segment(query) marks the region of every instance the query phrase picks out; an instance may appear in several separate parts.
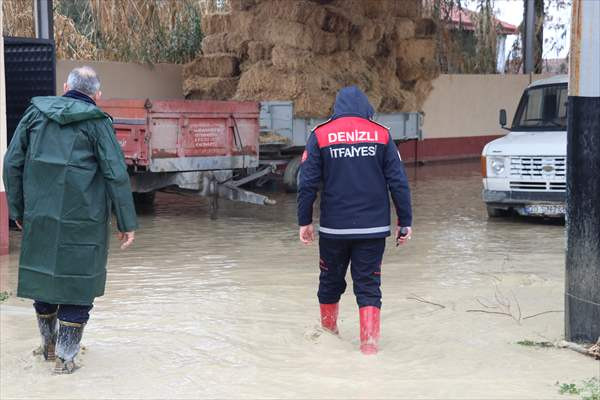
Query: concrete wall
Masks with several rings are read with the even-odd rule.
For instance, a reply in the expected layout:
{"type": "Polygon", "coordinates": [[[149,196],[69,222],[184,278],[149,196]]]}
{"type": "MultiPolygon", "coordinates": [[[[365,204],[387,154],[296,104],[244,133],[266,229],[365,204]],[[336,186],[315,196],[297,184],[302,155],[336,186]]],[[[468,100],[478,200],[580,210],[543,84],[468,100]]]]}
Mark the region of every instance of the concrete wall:
{"type": "Polygon", "coordinates": [[[423,111],[425,115],[423,129],[424,141],[400,144],[400,151],[404,161],[427,161],[475,158],[480,157],[484,145],[508,132],[499,127],[499,110],[503,108],[507,110],[508,124],[510,125],[523,91],[530,82],[545,77],[540,75],[531,76],[525,75],[440,75],[433,83],[434,88],[424,104],[423,111]]]}
{"type": "MultiPolygon", "coordinates": [[[[498,111],[502,108],[507,110],[508,120],[510,124],[523,91],[530,83],[529,75],[510,75],[440,75],[433,83],[434,88],[425,102],[423,109],[425,113],[423,131],[425,139],[501,135],[507,133],[500,128],[498,121],[498,111]]],[[[533,80],[541,79],[543,76],[536,75],[531,78],[533,80]]]]}
{"type": "MultiPolygon", "coordinates": [[[[532,80],[539,80],[542,76],[516,75],[442,75],[433,81],[433,90],[425,102],[423,109],[425,115],[423,129],[424,141],[417,143],[408,143],[401,145],[400,150],[403,158],[408,161],[415,160],[444,160],[479,157],[484,144],[506,133],[498,124],[498,113],[501,108],[507,109],[509,125],[512,119],[522,92],[532,80]]],[[[62,93],[62,86],[68,73],[73,67],[86,64],[96,69],[101,76],[103,98],[168,98],[179,99],[183,98],[182,81],[182,66],[170,64],[151,66],[129,63],[105,62],[80,62],[60,60],[57,63],[57,94],[62,93]]]]}
{"type": "Polygon", "coordinates": [[[101,78],[103,98],[130,98],[179,99],[183,98],[182,87],[182,66],[173,64],[159,64],[152,66],[130,63],[78,61],[57,60],[57,94],[63,94],[63,85],[69,72],[75,67],[83,65],[89,65],[97,71],[101,78]]]}
{"type": "MultiPolygon", "coordinates": [[[[523,90],[530,82],[530,75],[440,75],[433,83],[434,88],[425,102],[423,109],[425,115],[423,130],[426,139],[501,135],[505,133],[498,125],[498,113],[501,108],[507,109],[509,125],[523,90]]],[[[173,64],[160,64],[153,66],[129,63],[107,62],[82,62],[63,60],[57,60],[57,95],[62,93],[62,86],[69,71],[76,66],[89,65],[96,69],[102,81],[103,98],[169,98],[180,99],[184,97],[182,91],[182,66],[173,64]]],[[[532,76],[534,81],[542,76],[532,76]]]]}

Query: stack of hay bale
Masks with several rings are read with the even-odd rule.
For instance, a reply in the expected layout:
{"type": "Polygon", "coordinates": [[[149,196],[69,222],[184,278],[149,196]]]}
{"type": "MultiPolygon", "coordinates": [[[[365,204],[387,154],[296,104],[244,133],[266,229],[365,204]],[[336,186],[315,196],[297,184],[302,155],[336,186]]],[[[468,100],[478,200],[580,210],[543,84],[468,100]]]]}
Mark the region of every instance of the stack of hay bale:
{"type": "Polygon", "coordinates": [[[202,46],[203,54],[184,67],[184,94],[190,99],[283,100],[294,100],[295,115],[305,117],[324,117],[329,115],[337,91],[342,87],[354,84],[365,90],[378,112],[418,111],[431,88],[431,80],[437,76],[436,47],[431,20],[421,19],[421,1],[410,0],[231,0],[231,13],[204,15],[202,25],[205,36],[202,46]]]}

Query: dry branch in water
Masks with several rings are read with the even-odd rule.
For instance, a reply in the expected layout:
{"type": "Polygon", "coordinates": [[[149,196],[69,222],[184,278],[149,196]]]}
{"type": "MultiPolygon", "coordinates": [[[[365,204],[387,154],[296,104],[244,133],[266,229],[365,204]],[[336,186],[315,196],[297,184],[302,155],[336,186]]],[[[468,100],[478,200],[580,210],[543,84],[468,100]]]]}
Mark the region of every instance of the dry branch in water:
{"type": "Polygon", "coordinates": [[[552,313],[560,313],[565,312],[562,310],[549,310],[551,311],[546,311],[534,314],[529,316],[523,317],[523,320],[533,318],[542,315],[552,313]]]}
{"type": "Polygon", "coordinates": [[[490,314],[502,315],[510,317],[520,324],[522,320],[530,319],[539,316],[552,313],[558,313],[565,312],[562,310],[553,310],[545,311],[526,316],[523,316],[520,304],[515,294],[512,290],[510,291],[512,299],[512,301],[507,297],[503,293],[494,281],[494,288],[495,288],[493,300],[486,299],[479,297],[474,298],[480,306],[481,305],[484,309],[470,309],[465,312],[474,312],[490,314]]]}
{"type": "Polygon", "coordinates": [[[600,359],[600,337],[597,343],[589,348],[577,343],[569,342],[564,340],[557,343],[557,347],[562,348],[567,348],[577,352],[584,355],[591,356],[597,359],[600,359]]]}
{"type": "Polygon", "coordinates": [[[510,317],[514,319],[514,316],[511,314],[507,312],[496,311],[492,311],[476,309],[468,309],[470,310],[466,310],[466,312],[473,312],[491,314],[502,315],[510,317]]]}
{"type": "Polygon", "coordinates": [[[437,306],[441,308],[446,308],[444,305],[426,300],[417,295],[411,294],[411,296],[406,299],[413,300],[420,302],[437,306]]]}
{"type": "Polygon", "coordinates": [[[466,312],[475,312],[508,316],[515,320],[519,325],[522,319],[522,313],[520,304],[514,292],[511,289],[512,301],[501,291],[496,282],[494,282],[494,295],[492,300],[476,297],[475,300],[485,309],[474,309],[466,310],[466,312]]]}
{"type": "Polygon", "coordinates": [[[594,345],[589,349],[588,348],[589,353],[597,359],[600,360],[600,338],[599,336],[597,343],[594,345]]]}

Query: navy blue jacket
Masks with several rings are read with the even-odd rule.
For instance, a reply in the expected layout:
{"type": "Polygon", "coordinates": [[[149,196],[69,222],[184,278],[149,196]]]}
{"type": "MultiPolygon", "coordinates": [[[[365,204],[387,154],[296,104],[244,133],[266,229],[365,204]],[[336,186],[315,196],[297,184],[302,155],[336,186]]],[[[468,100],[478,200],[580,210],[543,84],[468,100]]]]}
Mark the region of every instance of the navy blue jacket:
{"type": "Polygon", "coordinates": [[[365,94],[356,87],[352,86],[341,89],[337,96],[332,117],[329,121],[315,128],[309,137],[301,166],[298,199],[298,220],[300,227],[312,223],[313,203],[322,184],[320,224],[319,230],[321,237],[334,238],[382,238],[390,235],[390,206],[388,189],[395,204],[399,226],[412,226],[412,217],[410,195],[407,179],[400,156],[387,128],[370,120],[374,112],[365,94]]]}

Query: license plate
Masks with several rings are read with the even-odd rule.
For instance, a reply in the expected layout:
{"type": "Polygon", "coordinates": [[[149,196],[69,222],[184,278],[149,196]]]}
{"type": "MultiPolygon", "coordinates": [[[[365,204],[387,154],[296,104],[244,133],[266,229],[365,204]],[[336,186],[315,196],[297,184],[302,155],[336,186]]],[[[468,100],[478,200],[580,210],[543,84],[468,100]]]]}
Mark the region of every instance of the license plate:
{"type": "Polygon", "coordinates": [[[525,214],[532,215],[564,215],[566,210],[564,205],[529,205],[524,207],[525,214]]]}

